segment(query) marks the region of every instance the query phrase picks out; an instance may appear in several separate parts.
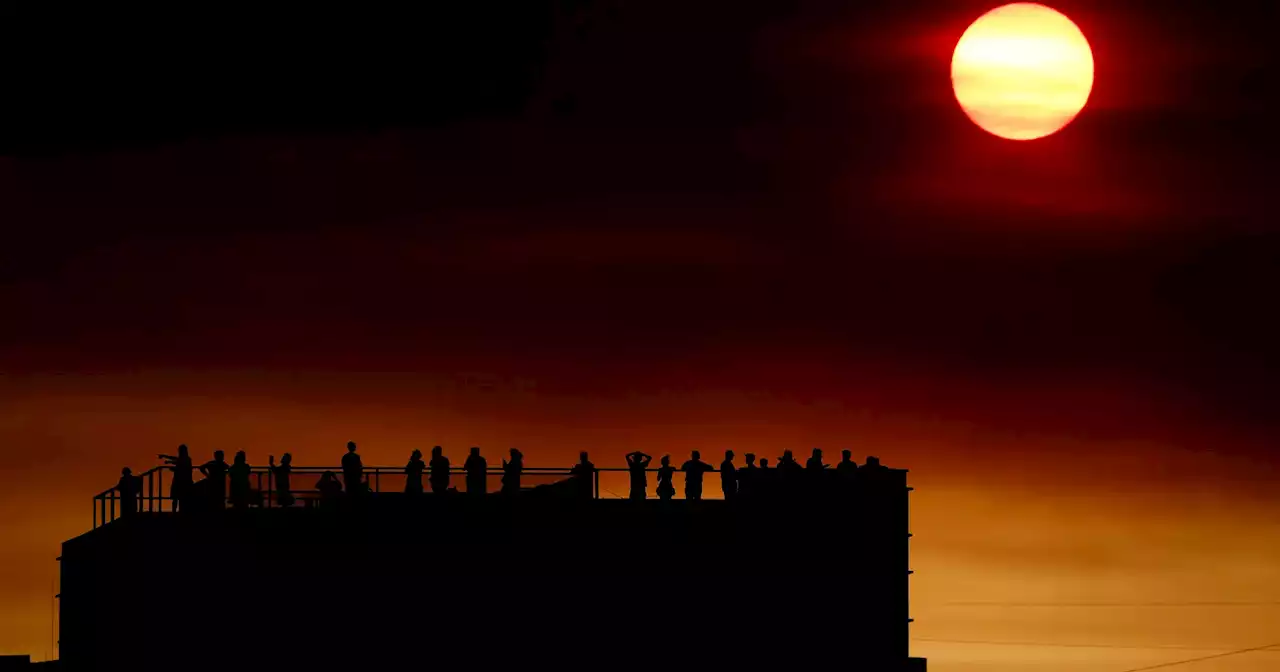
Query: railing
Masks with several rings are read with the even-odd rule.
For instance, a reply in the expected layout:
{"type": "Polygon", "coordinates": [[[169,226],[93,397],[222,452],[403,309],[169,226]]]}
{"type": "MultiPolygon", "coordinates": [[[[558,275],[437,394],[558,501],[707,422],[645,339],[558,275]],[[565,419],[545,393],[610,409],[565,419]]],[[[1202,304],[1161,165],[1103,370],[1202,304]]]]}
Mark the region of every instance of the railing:
{"type": "MultiPolygon", "coordinates": [[[[167,478],[165,473],[174,470],[169,466],[156,466],[138,475],[142,483],[141,492],[136,501],[139,512],[171,512],[175,510],[174,500],[165,489],[166,477],[172,485],[172,473],[167,478]]],[[[371,492],[402,492],[407,478],[403,467],[372,466],[362,469],[371,492]]],[[[594,498],[626,498],[613,489],[625,490],[630,487],[628,481],[620,484],[610,482],[629,480],[629,468],[595,468],[593,474],[592,493],[594,498]],[[606,482],[602,493],[602,473],[606,482]]],[[[310,477],[318,478],[328,472],[342,477],[341,467],[304,467],[292,466],[290,472],[290,494],[304,506],[318,499],[319,491],[313,487],[299,489],[294,486],[310,477]]],[[[112,487],[94,496],[93,528],[119,518],[123,510],[123,500],[117,487],[112,487]]],[[[270,507],[278,504],[281,492],[277,490],[274,475],[270,467],[250,467],[251,486],[261,495],[261,506],[270,507]]],[[[571,468],[524,467],[521,472],[522,489],[570,478],[575,472],[571,468]]],[[[489,467],[486,471],[486,492],[497,492],[504,472],[501,467],[489,467]]],[[[465,489],[466,469],[460,466],[450,466],[450,486],[465,489]]],[[[427,481],[428,474],[424,472],[423,477],[427,481]]],[[[658,472],[651,468],[648,472],[658,472]]]]}
{"type": "MultiPolygon", "coordinates": [[[[136,501],[137,511],[151,513],[175,511],[175,501],[165,490],[166,472],[172,472],[171,466],[156,466],[139,475],[142,485],[140,494],[136,501]]],[[[630,488],[630,469],[625,467],[594,468],[592,476],[592,497],[598,499],[627,499],[630,488]]],[[[313,487],[298,489],[297,485],[311,477],[319,477],[328,472],[341,477],[341,467],[291,467],[289,492],[300,505],[307,506],[319,500],[319,490],[313,487]]],[[[406,479],[404,467],[371,466],[362,470],[371,492],[404,492],[406,479]]],[[[271,467],[250,467],[251,487],[258,493],[253,505],[263,507],[278,506],[281,492],[277,490],[271,467]]],[[[123,511],[123,500],[116,486],[94,496],[93,528],[118,519],[123,511]]],[[[524,467],[521,472],[521,490],[536,486],[564,480],[576,474],[572,468],[524,467]]],[[[486,471],[485,492],[498,492],[504,471],[501,467],[489,467],[486,471]]],[[[460,466],[450,466],[450,486],[463,490],[466,486],[466,469],[460,466]]],[[[720,499],[723,495],[718,478],[710,477],[704,487],[706,499],[720,499]]],[[[906,471],[886,468],[884,472],[899,473],[904,486],[906,471]]],[[[677,488],[675,499],[684,499],[684,488],[677,488]]],[[[658,469],[649,467],[645,472],[656,474],[658,469]]],[[[704,473],[718,473],[719,469],[709,468],[704,473]]],[[[656,486],[656,478],[649,481],[656,486]]],[[[424,482],[429,473],[423,473],[424,482]]],[[[172,483],[172,474],[167,479],[172,483]]]]}
{"type": "MultiPolygon", "coordinates": [[[[174,512],[174,498],[165,490],[166,472],[173,472],[171,466],[156,466],[137,476],[141,481],[141,491],[136,501],[139,512],[174,512]]],[[[317,479],[327,473],[332,473],[341,478],[341,467],[324,467],[290,466],[290,494],[304,505],[318,498],[319,492],[315,487],[300,488],[294,487],[301,482],[307,482],[309,477],[317,479]]],[[[407,478],[403,467],[372,466],[362,469],[371,492],[402,492],[407,478]]],[[[117,519],[123,510],[123,499],[116,485],[94,496],[94,528],[117,519]]],[[[250,467],[251,486],[261,497],[261,506],[269,507],[277,505],[281,492],[276,487],[274,474],[270,467],[250,467]]],[[[521,474],[522,489],[536,484],[561,480],[573,475],[573,470],[568,468],[523,467],[521,474]]],[[[489,467],[486,471],[486,492],[495,492],[499,489],[490,482],[505,475],[501,467],[489,467]]],[[[464,486],[466,470],[459,466],[450,466],[450,487],[464,486]]],[[[593,481],[593,497],[600,498],[599,471],[627,471],[624,469],[597,469],[593,481]]],[[[172,485],[172,473],[167,478],[172,485]]],[[[424,482],[429,474],[423,473],[424,482]]]]}

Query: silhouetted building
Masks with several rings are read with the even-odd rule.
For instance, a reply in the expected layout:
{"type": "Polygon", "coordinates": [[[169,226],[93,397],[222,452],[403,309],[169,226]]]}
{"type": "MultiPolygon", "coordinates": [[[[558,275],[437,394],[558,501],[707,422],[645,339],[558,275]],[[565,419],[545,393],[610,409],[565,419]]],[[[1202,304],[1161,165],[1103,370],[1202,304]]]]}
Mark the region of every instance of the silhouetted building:
{"type": "Polygon", "coordinates": [[[41,672],[57,670],[61,668],[60,661],[56,660],[43,661],[35,662],[31,661],[29,655],[0,655],[0,672],[41,672]]]}
{"type": "MultiPolygon", "coordinates": [[[[526,667],[545,661],[572,672],[622,667],[625,672],[660,665],[677,670],[738,669],[754,671],[841,669],[887,672],[923,671],[925,662],[908,655],[908,490],[905,471],[878,466],[859,474],[852,492],[833,469],[819,470],[802,498],[785,497],[754,481],[750,496],[731,502],[720,500],[603,499],[585,495],[598,470],[585,458],[576,468],[558,471],[561,481],[491,495],[405,494],[400,483],[364,497],[347,496],[332,471],[328,505],[313,505],[304,494],[296,506],[204,509],[172,514],[154,502],[165,490],[144,486],[138,512],[127,519],[102,512],[103,525],[64,543],[61,561],[60,649],[63,669],[74,671],[191,672],[307,670],[526,667]],[[777,577],[807,589],[776,589],[777,577]],[[723,590],[726,586],[770,589],[723,590]]],[[[378,468],[365,467],[376,490],[378,468]]]]}

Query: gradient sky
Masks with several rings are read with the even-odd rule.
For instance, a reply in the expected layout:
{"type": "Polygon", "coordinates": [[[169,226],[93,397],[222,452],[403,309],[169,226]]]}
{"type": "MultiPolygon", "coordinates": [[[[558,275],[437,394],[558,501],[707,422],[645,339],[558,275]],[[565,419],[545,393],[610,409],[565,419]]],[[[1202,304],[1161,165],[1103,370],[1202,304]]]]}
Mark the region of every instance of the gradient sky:
{"type": "MultiPolygon", "coordinates": [[[[531,465],[562,465],[584,448],[604,467],[634,447],[673,454],[849,448],[913,472],[913,649],[939,671],[1124,670],[1280,642],[1279,350],[1273,288],[1280,286],[1280,231],[1263,180],[1274,172],[1260,82],[1269,40],[1253,5],[1229,0],[1200,12],[1163,3],[1067,2],[1054,5],[1078,22],[1093,46],[1098,75],[1089,106],[1063,133],[1032,143],[1003,142],[973,127],[950,95],[950,50],[967,24],[992,6],[970,2],[750,3],[608,2],[514,3],[510,21],[478,9],[434,8],[432,17],[208,13],[197,21],[175,9],[166,33],[123,14],[57,16],[29,7],[16,46],[39,59],[9,60],[0,163],[0,447],[0,653],[47,654],[58,543],[90,526],[90,496],[184,441],[199,458],[216,448],[248,451],[252,463],[290,449],[299,464],[333,463],[353,438],[369,463],[401,464],[412,448],[521,447],[531,465]]],[[[1280,649],[1185,665],[1204,672],[1277,669],[1280,649]]]]}

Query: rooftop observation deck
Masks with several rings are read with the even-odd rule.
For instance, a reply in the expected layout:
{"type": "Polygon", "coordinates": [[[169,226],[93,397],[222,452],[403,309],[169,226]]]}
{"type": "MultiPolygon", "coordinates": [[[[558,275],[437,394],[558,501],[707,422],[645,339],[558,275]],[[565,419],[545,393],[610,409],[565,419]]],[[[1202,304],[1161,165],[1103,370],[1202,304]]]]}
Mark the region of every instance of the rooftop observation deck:
{"type": "Polygon", "coordinates": [[[501,492],[502,467],[485,470],[486,495],[467,493],[466,469],[452,467],[450,484],[463,492],[407,494],[405,467],[367,466],[363,471],[369,491],[321,497],[314,487],[321,475],[341,468],[293,466],[290,476],[292,506],[282,506],[272,471],[264,466],[250,469],[250,487],[261,495],[237,507],[222,502],[174,512],[169,466],[144,471],[135,513],[122,517],[122,495],[113,487],[93,497],[95,529],[63,543],[60,643],[68,671],[130,668],[140,672],[381,668],[553,665],[567,672],[586,672],[604,667],[625,672],[659,666],[679,672],[727,666],[747,672],[829,669],[832,665],[869,672],[921,672],[926,663],[909,655],[909,543],[907,471],[876,465],[867,469],[773,471],[734,500],[724,500],[718,470],[704,471],[703,501],[686,499],[684,474],[674,474],[674,499],[656,499],[657,469],[647,469],[648,499],[631,500],[629,468],[524,467],[519,491],[501,492]]]}
{"type": "MultiPolygon", "coordinates": [[[[174,499],[170,495],[173,467],[156,465],[139,475],[141,490],[136,500],[139,513],[169,513],[176,510],[174,499]]],[[[571,481],[583,478],[573,467],[523,467],[521,477],[521,486],[516,496],[559,493],[569,490],[571,481]]],[[[334,466],[291,466],[289,494],[294,500],[288,507],[312,508],[320,504],[322,499],[317,483],[325,473],[333,473],[341,480],[342,468],[334,466]]],[[[574,488],[575,492],[590,491],[590,497],[597,500],[630,499],[630,469],[626,467],[595,467],[589,472],[590,487],[574,488]]],[[[280,508],[283,491],[278,488],[272,467],[254,465],[250,470],[251,492],[247,509],[280,508]]],[[[404,494],[407,478],[404,467],[366,466],[363,471],[370,494],[388,499],[404,494]]],[[[123,514],[124,499],[117,486],[113,486],[93,496],[93,528],[115,521],[123,514]]],[[[906,485],[907,470],[877,466],[875,481],[882,486],[899,486],[907,492],[913,490],[906,485]]],[[[710,468],[704,471],[703,500],[724,500],[719,469],[710,468]]],[[[486,469],[483,493],[490,497],[510,497],[512,493],[501,492],[503,468],[490,466],[486,469]]],[[[462,466],[450,466],[450,487],[457,492],[442,493],[448,496],[474,494],[467,491],[467,472],[462,466]]],[[[644,469],[648,483],[647,500],[661,501],[655,493],[659,468],[644,469]]],[[[678,470],[673,479],[674,500],[686,500],[685,475],[678,470]]],[[[796,479],[804,490],[815,484],[812,474],[807,472],[796,479]]],[[[833,464],[822,475],[823,482],[835,483],[838,479],[833,464]]],[[[768,476],[775,484],[783,478],[776,467],[770,467],[768,476]]],[[[426,498],[442,496],[429,490],[420,496],[426,498]]],[[[867,466],[862,466],[859,473],[868,474],[867,466]]]]}

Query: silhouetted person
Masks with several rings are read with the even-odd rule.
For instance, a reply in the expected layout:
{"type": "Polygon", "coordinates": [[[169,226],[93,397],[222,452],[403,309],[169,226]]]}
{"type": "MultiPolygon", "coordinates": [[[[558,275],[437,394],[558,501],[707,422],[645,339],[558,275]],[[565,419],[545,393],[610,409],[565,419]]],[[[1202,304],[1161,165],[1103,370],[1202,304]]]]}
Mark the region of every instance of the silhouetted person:
{"type": "Polygon", "coordinates": [[[836,472],[843,487],[849,487],[855,482],[858,469],[858,465],[851,460],[851,450],[843,450],[841,454],[841,460],[836,467],[836,472]]]}
{"type": "Polygon", "coordinates": [[[756,473],[753,475],[754,481],[753,487],[756,494],[763,493],[771,493],[775,485],[775,478],[774,469],[769,466],[769,460],[766,458],[761,458],[759,467],[756,473]]]}
{"type": "Polygon", "coordinates": [[[725,452],[725,457],[720,466],[720,477],[723,495],[726,500],[731,500],[736,498],[739,493],[739,486],[737,478],[737,469],[733,463],[734,456],[734,452],[730,450],[725,452]]]}
{"type": "Polygon", "coordinates": [[[236,453],[232,464],[229,469],[230,485],[230,500],[233,508],[244,508],[248,506],[250,498],[250,478],[251,468],[246,459],[246,454],[243,450],[236,453]]]}
{"type": "Polygon", "coordinates": [[[795,460],[791,450],[784,450],[783,456],[779,460],[773,476],[775,483],[787,493],[792,494],[800,487],[801,477],[804,473],[803,466],[795,460]]]}
{"type": "Polygon", "coordinates": [[[346,492],[350,495],[361,492],[363,485],[363,466],[361,458],[356,451],[357,449],[356,443],[352,441],[347,443],[347,453],[343,456],[341,463],[346,492]]]}
{"type": "Polygon", "coordinates": [[[433,493],[443,493],[448,492],[450,476],[450,464],[448,458],[443,455],[441,446],[435,446],[432,450],[432,456],[429,465],[430,473],[429,477],[431,489],[433,493]]]}
{"type": "Polygon", "coordinates": [[[663,456],[660,463],[661,465],[657,471],[658,486],[657,487],[657,493],[660,499],[664,500],[668,500],[672,499],[675,493],[675,489],[673,485],[673,479],[675,468],[670,465],[670,456],[663,456]]]}
{"type": "Polygon", "coordinates": [[[625,456],[630,476],[630,499],[637,500],[643,500],[647,498],[647,469],[653,458],[639,451],[635,451],[625,456]]]}
{"type": "Polygon", "coordinates": [[[169,466],[173,474],[171,484],[170,493],[171,507],[173,511],[180,511],[183,507],[183,503],[189,499],[193,484],[193,466],[186,444],[178,446],[177,456],[173,456],[162,454],[158,456],[165,464],[169,466]]]}
{"type": "Polygon", "coordinates": [[[753,452],[744,454],[745,466],[736,473],[736,478],[738,485],[738,495],[742,497],[750,496],[757,484],[758,480],[756,461],[756,456],[753,452]]]}
{"type": "Polygon", "coordinates": [[[479,447],[471,447],[469,456],[464,463],[464,469],[466,473],[466,490],[468,494],[484,494],[486,490],[487,461],[481,456],[479,447]]]}
{"type": "Polygon", "coordinates": [[[823,463],[823,455],[822,450],[818,448],[814,448],[811,456],[806,463],[806,469],[817,472],[823,471],[828,466],[823,463]]]}
{"type": "Polygon", "coordinates": [[[138,512],[139,502],[142,486],[142,478],[133,475],[130,468],[125,467],[116,487],[119,497],[122,517],[131,517],[138,512]]]}
{"type": "Polygon", "coordinates": [[[713,470],[711,466],[701,461],[699,451],[692,451],[691,458],[682,465],[681,469],[685,474],[685,495],[688,500],[700,500],[703,488],[703,473],[713,470]]]}
{"type": "Polygon", "coordinates": [[[785,477],[793,475],[802,470],[801,465],[795,460],[791,450],[784,450],[783,456],[779,459],[777,467],[779,473],[785,477]]]}
{"type": "Polygon", "coordinates": [[[423,473],[426,468],[426,464],[422,458],[422,452],[416,448],[412,452],[409,460],[404,469],[406,477],[405,493],[411,495],[421,495],[424,491],[422,477],[423,473]]]}
{"type": "Polygon", "coordinates": [[[295,500],[291,487],[291,466],[292,458],[291,454],[286,452],[282,456],[280,464],[276,465],[274,456],[269,456],[269,466],[272,476],[278,506],[285,507],[293,506],[295,500]]]}
{"type": "Polygon", "coordinates": [[[521,477],[523,469],[523,457],[522,452],[515,448],[510,448],[510,460],[503,460],[503,471],[501,491],[507,494],[513,494],[520,491],[521,483],[521,477]]]}
{"type": "Polygon", "coordinates": [[[224,452],[216,449],[213,460],[203,464],[199,468],[209,484],[208,494],[212,500],[209,504],[214,508],[221,508],[225,507],[227,486],[226,479],[228,467],[224,457],[224,452]]]}
{"type": "Polygon", "coordinates": [[[587,451],[580,452],[580,461],[571,469],[571,477],[578,481],[577,489],[578,495],[589,499],[594,497],[594,483],[596,471],[594,464],[590,462],[587,451]]]}
{"type": "Polygon", "coordinates": [[[316,490],[319,492],[321,503],[327,505],[332,505],[341,496],[343,489],[343,485],[332,471],[327,471],[322,474],[316,485],[316,490]]]}
{"type": "Polygon", "coordinates": [[[865,463],[858,470],[858,477],[861,484],[873,486],[880,481],[880,476],[888,469],[880,463],[879,457],[868,456],[865,463]]]}

